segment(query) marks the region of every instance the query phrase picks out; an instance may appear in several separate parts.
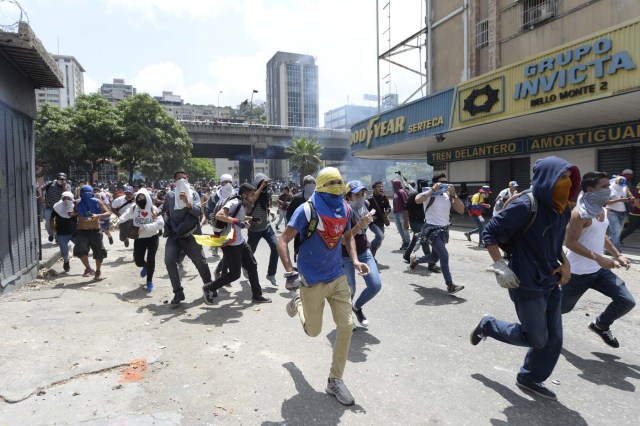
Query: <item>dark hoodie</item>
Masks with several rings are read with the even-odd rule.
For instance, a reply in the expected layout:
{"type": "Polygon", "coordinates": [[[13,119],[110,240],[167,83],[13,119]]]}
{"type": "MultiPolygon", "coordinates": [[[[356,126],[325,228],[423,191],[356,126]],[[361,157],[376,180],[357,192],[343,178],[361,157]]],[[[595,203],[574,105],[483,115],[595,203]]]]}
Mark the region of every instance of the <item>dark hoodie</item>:
{"type": "MultiPolygon", "coordinates": [[[[551,291],[560,279],[559,274],[551,275],[553,270],[559,267],[566,226],[570,217],[571,208],[568,206],[562,214],[553,207],[552,192],[562,173],[570,169],[572,183],[568,199],[574,201],[580,189],[580,176],[578,168],[560,158],[552,156],[535,161],[531,189],[538,202],[538,210],[535,220],[527,233],[513,244],[513,253],[509,265],[521,282],[518,290],[523,295],[527,294],[532,296],[551,291]]],[[[511,202],[501,214],[493,217],[485,226],[482,238],[487,245],[510,240],[526,222],[530,208],[530,197],[522,196],[511,202]]]]}
{"type": "Polygon", "coordinates": [[[393,199],[393,213],[396,214],[401,213],[406,209],[406,205],[409,197],[406,191],[402,189],[402,185],[400,180],[394,179],[392,182],[392,187],[394,192],[393,199]]]}

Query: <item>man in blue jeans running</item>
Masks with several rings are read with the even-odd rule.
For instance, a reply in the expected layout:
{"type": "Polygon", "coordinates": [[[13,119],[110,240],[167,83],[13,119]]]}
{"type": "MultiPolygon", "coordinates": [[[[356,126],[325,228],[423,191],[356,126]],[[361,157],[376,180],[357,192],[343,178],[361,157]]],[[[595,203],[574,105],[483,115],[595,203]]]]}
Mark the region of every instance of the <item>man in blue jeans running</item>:
{"type": "Polygon", "coordinates": [[[635,305],[635,301],[623,281],[610,270],[621,267],[630,268],[630,261],[620,253],[606,234],[609,223],[607,211],[603,208],[611,196],[610,182],[606,173],[600,172],[588,172],[583,176],[581,185],[583,193],[572,212],[570,221],[567,227],[565,244],[569,251],[567,255],[571,266],[571,281],[563,288],[562,313],[570,312],[584,293],[591,288],[611,298],[612,301],[603,312],[588,325],[589,329],[600,336],[607,345],[618,349],[620,343],[613,335],[610,328],[614,321],[628,313],[635,305]],[[603,256],[604,249],[615,256],[613,259],[603,256]]]}
{"type": "Polygon", "coordinates": [[[537,202],[537,213],[528,231],[515,240],[514,236],[528,223],[532,200],[527,196],[522,196],[511,202],[501,214],[492,218],[485,227],[482,238],[494,263],[487,270],[494,273],[500,286],[509,289],[509,295],[514,304],[520,323],[515,323],[499,320],[491,316],[484,316],[473,330],[470,338],[472,345],[477,345],[488,336],[505,343],[529,348],[523,364],[517,376],[516,386],[548,399],[557,400],[557,396],[542,383],[552,374],[562,349],[561,286],[567,283],[571,276],[569,264],[562,249],[566,226],[572,213],[567,203],[575,198],[579,189],[580,176],[578,168],[560,158],[552,156],[538,160],[533,167],[532,192],[537,202]],[[512,256],[508,264],[503,258],[498,243],[512,241],[512,256]]]}

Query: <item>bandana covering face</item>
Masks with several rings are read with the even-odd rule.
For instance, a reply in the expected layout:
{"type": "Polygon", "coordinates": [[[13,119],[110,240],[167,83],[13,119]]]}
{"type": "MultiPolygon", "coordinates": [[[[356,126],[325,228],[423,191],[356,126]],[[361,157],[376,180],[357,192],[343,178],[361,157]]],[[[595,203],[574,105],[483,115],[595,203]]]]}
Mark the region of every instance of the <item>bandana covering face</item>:
{"type": "Polygon", "coordinates": [[[62,193],[61,200],[54,204],[53,208],[59,216],[66,219],[70,218],[68,213],[73,211],[74,205],[73,199],[74,197],[72,193],[68,191],[62,193]],[[66,197],[72,198],[70,200],[62,200],[66,197]]]}
{"type": "Polygon", "coordinates": [[[310,199],[309,198],[315,190],[316,189],[316,185],[313,183],[309,183],[305,185],[304,184],[304,189],[303,198],[306,200],[310,199]]]}
{"type": "Polygon", "coordinates": [[[346,227],[349,216],[349,209],[346,203],[341,197],[327,193],[320,193],[316,192],[312,195],[311,200],[318,214],[319,218],[317,232],[330,250],[340,246],[342,235],[346,227]]]}
{"type": "Polygon", "coordinates": [[[339,196],[343,194],[344,189],[344,185],[342,183],[342,177],[338,169],[331,167],[327,167],[319,171],[316,181],[316,192],[319,193],[319,192],[331,194],[335,196],[339,196]],[[328,186],[324,186],[326,183],[340,179],[341,183],[337,184],[328,186]]]}
{"type": "Polygon", "coordinates": [[[591,218],[595,218],[601,214],[606,203],[609,199],[611,195],[611,188],[605,188],[598,191],[584,193],[582,197],[579,200],[577,205],[579,214],[582,219],[591,218]]]}
{"type": "Polygon", "coordinates": [[[234,194],[234,190],[232,185],[231,183],[227,183],[223,185],[219,189],[218,193],[220,200],[224,200],[230,197],[234,194]]]}
{"type": "Polygon", "coordinates": [[[552,200],[555,208],[558,212],[562,213],[566,208],[568,204],[568,199],[571,187],[571,182],[570,178],[561,178],[556,184],[553,189],[552,194],[552,200]]]}
{"type": "Polygon", "coordinates": [[[186,179],[179,179],[176,183],[175,196],[175,200],[174,209],[179,210],[185,208],[186,206],[180,198],[180,193],[184,191],[187,195],[187,200],[191,201],[193,198],[193,191],[188,183],[186,179]]]}
{"type": "Polygon", "coordinates": [[[81,199],[77,206],[77,210],[80,215],[85,218],[90,218],[91,213],[96,214],[102,213],[98,200],[94,197],[93,188],[89,185],[83,185],[80,190],[80,197],[81,199]]]}
{"type": "Polygon", "coordinates": [[[363,197],[353,200],[349,200],[348,202],[350,206],[354,211],[354,212],[359,211],[364,207],[364,201],[365,201],[363,197]]]}

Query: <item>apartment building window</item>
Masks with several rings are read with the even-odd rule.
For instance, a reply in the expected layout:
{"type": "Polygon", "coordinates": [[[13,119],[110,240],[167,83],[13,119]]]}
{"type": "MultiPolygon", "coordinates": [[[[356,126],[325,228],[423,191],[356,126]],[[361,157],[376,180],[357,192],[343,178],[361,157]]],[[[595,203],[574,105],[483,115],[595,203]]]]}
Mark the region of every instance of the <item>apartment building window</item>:
{"type": "Polygon", "coordinates": [[[539,24],[552,18],[556,15],[556,0],[522,0],[522,25],[524,29],[531,29],[539,24]]]}
{"type": "Polygon", "coordinates": [[[476,48],[483,48],[488,46],[489,42],[489,26],[488,19],[484,19],[476,24],[476,48]]]}

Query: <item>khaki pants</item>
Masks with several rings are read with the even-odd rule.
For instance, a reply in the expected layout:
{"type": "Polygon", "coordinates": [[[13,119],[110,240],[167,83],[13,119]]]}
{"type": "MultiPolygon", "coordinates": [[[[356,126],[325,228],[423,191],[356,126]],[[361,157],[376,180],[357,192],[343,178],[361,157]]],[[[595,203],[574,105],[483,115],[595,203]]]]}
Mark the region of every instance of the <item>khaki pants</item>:
{"type": "Polygon", "coordinates": [[[299,300],[296,307],[303,327],[306,334],[312,337],[317,337],[321,333],[325,299],[328,300],[336,327],[336,337],[333,347],[333,354],[330,378],[342,378],[348,355],[352,333],[351,295],[346,276],[342,275],[334,281],[317,284],[311,287],[301,287],[299,300]]]}

